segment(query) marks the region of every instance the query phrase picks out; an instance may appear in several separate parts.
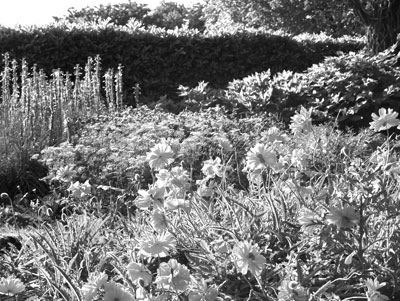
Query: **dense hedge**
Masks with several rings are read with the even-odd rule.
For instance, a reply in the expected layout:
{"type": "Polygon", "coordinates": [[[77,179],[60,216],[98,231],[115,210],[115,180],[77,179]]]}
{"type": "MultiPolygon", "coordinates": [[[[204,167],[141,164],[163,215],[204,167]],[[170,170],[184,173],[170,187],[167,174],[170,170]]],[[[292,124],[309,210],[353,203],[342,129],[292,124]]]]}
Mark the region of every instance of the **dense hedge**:
{"type": "Polygon", "coordinates": [[[363,45],[354,41],[337,43],[330,40],[315,42],[296,40],[283,36],[254,33],[237,33],[233,35],[205,36],[199,33],[181,30],[169,31],[158,29],[145,31],[136,26],[124,27],[98,26],[77,26],[69,28],[65,25],[60,24],[41,28],[19,29],[0,28],[0,53],[9,52],[12,58],[20,59],[25,57],[29,63],[34,64],[48,72],[56,68],[71,72],[77,64],[84,65],[88,56],[100,55],[104,69],[114,68],[120,63],[124,68],[124,84],[128,103],[133,101],[133,87],[137,84],[141,86],[142,101],[156,100],[163,95],[167,95],[171,98],[176,98],[178,85],[195,86],[200,81],[204,80],[217,88],[222,88],[232,79],[244,77],[252,73],[270,69],[273,74],[283,70],[301,71],[315,63],[322,61],[325,56],[334,55],[339,51],[347,52],[361,49],[363,45]]]}

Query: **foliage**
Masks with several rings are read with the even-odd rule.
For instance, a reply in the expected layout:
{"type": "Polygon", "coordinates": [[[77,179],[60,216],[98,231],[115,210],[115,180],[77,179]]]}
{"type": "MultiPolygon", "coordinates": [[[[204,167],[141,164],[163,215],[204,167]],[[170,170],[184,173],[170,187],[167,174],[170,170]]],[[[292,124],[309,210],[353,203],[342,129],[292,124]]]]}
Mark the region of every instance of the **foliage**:
{"type": "Polygon", "coordinates": [[[238,80],[231,81],[225,89],[213,89],[203,83],[194,88],[182,87],[181,95],[187,104],[193,108],[196,103],[198,107],[219,104],[229,110],[247,114],[251,113],[266,112],[279,115],[279,119],[286,124],[290,123],[290,118],[298,108],[302,105],[313,109],[313,116],[316,123],[337,121],[342,130],[348,127],[356,131],[367,126],[371,120],[371,114],[381,107],[390,107],[397,111],[400,110],[398,102],[399,96],[398,80],[400,75],[397,67],[397,56],[392,57],[392,49],[376,55],[363,51],[356,53],[352,52],[334,57],[327,57],[322,63],[314,65],[301,73],[285,71],[271,75],[271,71],[258,72],[238,80]]]}
{"type": "Polygon", "coordinates": [[[67,15],[63,17],[53,17],[57,22],[64,21],[71,23],[97,23],[102,20],[107,20],[111,23],[115,25],[127,25],[130,19],[135,19],[144,22],[147,16],[151,10],[147,8],[147,4],[133,2],[131,0],[127,3],[111,4],[104,5],[100,4],[99,6],[91,7],[88,6],[79,10],[74,8],[70,8],[67,15]]]}
{"type": "MultiPolygon", "coordinates": [[[[44,300],[59,298],[73,300],[132,299],[135,294],[138,299],[161,297],[174,300],[207,296],[206,301],[221,298],[237,300],[293,300],[304,299],[331,300],[374,295],[382,300],[399,297],[396,281],[399,276],[399,259],[394,251],[400,247],[397,233],[400,232],[397,212],[399,187],[396,142],[367,130],[357,135],[343,133],[332,125],[313,125],[310,111],[303,108],[293,116],[289,132],[270,125],[265,130],[252,127],[237,127],[245,131],[226,138],[210,157],[203,159],[200,165],[188,166],[185,161],[196,142],[192,139],[162,139],[164,135],[182,136],[172,128],[182,122],[190,130],[206,133],[215,126],[231,129],[233,124],[221,114],[217,123],[207,122],[219,115],[217,111],[183,114],[177,117],[161,111],[143,108],[117,113],[115,123],[122,117],[125,124],[155,121],[157,117],[165,122],[146,131],[136,132],[134,137],[157,142],[142,147],[148,151],[144,159],[153,177],[148,186],[138,186],[131,190],[136,210],[130,213],[124,212],[116,205],[126,192],[110,186],[94,184],[79,188],[74,184],[84,180],[65,166],[58,169],[56,177],[64,187],[50,197],[63,199],[74,206],[74,213],[63,212],[62,220],[19,235],[24,243],[18,254],[12,251],[3,256],[3,269],[0,275],[12,283],[14,276],[26,286],[8,286],[6,293],[19,296],[24,289],[44,300]],[[233,167],[245,173],[249,185],[245,188],[231,186],[229,173],[232,148],[237,146],[234,140],[243,136],[254,136],[245,140],[241,165],[233,167]],[[85,190],[85,194],[76,194],[77,189],[85,190]]],[[[377,132],[390,120],[391,126],[399,125],[398,114],[382,111],[370,128],[377,132]]],[[[70,147],[65,145],[58,151],[58,158],[69,157],[70,147]]],[[[109,127],[112,120],[101,116],[96,125],[109,127]]],[[[39,204],[31,209],[39,215],[49,211],[39,204]]],[[[88,180],[95,184],[97,175],[88,174],[88,180]]],[[[121,127],[115,126],[110,129],[116,133],[121,132],[121,127]]],[[[212,141],[208,140],[204,145],[212,148],[212,141]]],[[[97,165],[110,164],[99,161],[97,165]]],[[[95,124],[87,124],[88,130],[95,124]]],[[[112,155],[111,149],[104,152],[112,155]]]]}
{"type": "Polygon", "coordinates": [[[7,192],[12,196],[18,193],[33,193],[35,189],[37,194],[41,194],[47,191],[39,179],[47,174],[30,157],[47,146],[58,144],[65,140],[73,141],[79,134],[80,121],[94,116],[106,108],[110,111],[117,110],[122,104],[120,92],[121,74],[112,70],[105,71],[104,78],[101,74],[100,58],[88,59],[82,77],[80,65],[75,66],[74,80],[71,75],[55,69],[49,79],[42,70],[38,70],[35,64],[31,69],[24,59],[19,66],[17,60],[11,60],[9,54],[4,54],[3,59],[4,68],[1,77],[0,112],[0,157],[1,161],[0,182],[1,192],[7,192]],[[15,191],[19,185],[19,190],[15,191]]]}
{"type": "Polygon", "coordinates": [[[197,4],[190,7],[187,7],[181,4],[177,4],[176,2],[169,2],[163,1],[153,10],[152,10],[145,22],[158,27],[169,29],[173,29],[176,27],[181,27],[186,24],[190,28],[197,29],[200,31],[204,31],[204,23],[201,19],[202,15],[202,4],[197,4]]]}
{"type": "Polygon", "coordinates": [[[154,102],[164,95],[173,100],[177,99],[177,89],[179,85],[193,86],[202,81],[207,81],[216,88],[222,88],[235,78],[239,79],[256,72],[260,72],[270,69],[272,74],[284,70],[301,71],[315,63],[322,61],[325,56],[335,55],[337,51],[347,52],[360,49],[364,46],[360,39],[337,40],[326,37],[316,41],[315,37],[303,35],[295,40],[287,36],[281,36],[263,31],[255,32],[243,31],[235,33],[202,34],[195,30],[181,28],[174,31],[169,31],[157,28],[146,29],[143,24],[130,23],[125,27],[116,27],[109,24],[91,25],[66,23],[47,27],[22,30],[7,29],[0,32],[0,52],[9,52],[11,57],[36,62],[38,68],[44,70],[47,75],[56,67],[72,74],[76,64],[84,65],[88,56],[94,57],[99,54],[102,59],[102,65],[106,70],[120,64],[124,67],[124,102],[132,105],[135,101],[135,85],[139,83],[142,103],[154,102]]]}
{"type": "Polygon", "coordinates": [[[359,21],[354,15],[345,1],[328,2],[320,0],[307,1],[295,0],[276,0],[272,1],[250,0],[237,0],[233,1],[223,0],[208,0],[205,5],[204,12],[204,17],[206,24],[206,28],[215,27],[225,27],[230,25],[241,24],[250,27],[264,27],[276,30],[283,30],[294,34],[298,34],[303,32],[312,33],[316,33],[325,32],[331,35],[338,36],[348,34],[363,33],[362,27],[359,21]]]}
{"type": "Polygon", "coordinates": [[[393,0],[386,1],[378,0],[368,0],[364,1],[356,0],[349,0],[348,3],[358,17],[367,29],[368,47],[373,53],[377,53],[386,49],[396,42],[396,38],[400,31],[400,2],[393,0]]]}

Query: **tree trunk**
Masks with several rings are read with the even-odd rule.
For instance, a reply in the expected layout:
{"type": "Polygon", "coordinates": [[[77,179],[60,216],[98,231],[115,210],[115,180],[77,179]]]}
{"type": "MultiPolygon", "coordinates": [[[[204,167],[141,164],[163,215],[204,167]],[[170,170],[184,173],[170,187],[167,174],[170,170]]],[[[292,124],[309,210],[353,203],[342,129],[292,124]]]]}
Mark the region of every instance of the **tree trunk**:
{"type": "Polygon", "coordinates": [[[368,6],[362,3],[361,0],[349,0],[350,5],[353,9],[355,13],[367,27],[367,33],[368,47],[373,53],[377,53],[386,49],[395,43],[396,43],[397,36],[400,32],[400,0],[372,0],[368,6]]]}

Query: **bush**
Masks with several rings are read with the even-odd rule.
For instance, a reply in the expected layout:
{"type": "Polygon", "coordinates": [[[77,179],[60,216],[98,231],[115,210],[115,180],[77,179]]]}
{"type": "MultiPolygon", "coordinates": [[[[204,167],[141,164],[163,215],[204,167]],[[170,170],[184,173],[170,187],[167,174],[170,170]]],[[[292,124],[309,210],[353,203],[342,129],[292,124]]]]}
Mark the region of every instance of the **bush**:
{"type": "Polygon", "coordinates": [[[154,101],[165,95],[174,100],[178,98],[177,91],[179,85],[194,86],[201,81],[207,81],[215,88],[223,88],[235,78],[242,78],[256,72],[260,72],[270,69],[272,75],[283,70],[301,71],[329,55],[335,55],[337,51],[348,51],[362,49],[362,43],[357,39],[342,41],[325,38],[316,42],[307,37],[295,40],[287,36],[270,35],[263,32],[239,32],[235,34],[204,35],[197,31],[183,28],[171,31],[154,28],[146,29],[138,23],[132,23],[123,28],[109,25],[96,25],[98,26],[61,24],[42,28],[35,28],[28,30],[0,30],[0,53],[9,51],[11,57],[18,59],[25,57],[28,61],[36,62],[38,69],[44,69],[48,75],[56,67],[73,74],[76,64],[84,65],[88,56],[100,55],[102,59],[102,66],[106,69],[114,67],[119,64],[123,65],[125,103],[132,105],[135,101],[134,93],[136,84],[140,85],[142,103],[148,103],[154,101]]]}

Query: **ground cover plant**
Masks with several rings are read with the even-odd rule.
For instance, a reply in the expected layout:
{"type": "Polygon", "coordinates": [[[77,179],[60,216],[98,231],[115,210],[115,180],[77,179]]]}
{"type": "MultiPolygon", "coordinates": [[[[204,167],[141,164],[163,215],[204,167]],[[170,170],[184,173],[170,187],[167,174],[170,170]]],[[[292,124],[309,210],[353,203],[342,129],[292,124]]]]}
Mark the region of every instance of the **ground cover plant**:
{"type": "Polygon", "coordinates": [[[0,190],[0,300],[255,300],[398,300],[400,270],[399,163],[398,159],[399,141],[393,130],[400,128],[398,113],[391,108],[381,108],[372,94],[370,99],[377,108],[372,114],[366,115],[367,127],[344,131],[335,119],[319,119],[324,107],[316,105],[321,97],[335,104],[332,95],[340,94],[342,107],[353,100],[352,95],[340,93],[353,86],[353,91],[365,90],[364,98],[376,85],[362,85],[365,76],[387,76],[389,86],[396,85],[396,69],[387,68],[361,53],[348,55],[354,59],[347,62],[343,57],[326,59],[328,76],[317,65],[302,75],[288,72],[272,77],[268,71],[233,81],[223,90],[210,89],[204,81],[194,88],[180,87],[181,108],[172,113],[164,109],[174,104],[165,97],[152,108],[145,106],[130,108],[121,105],[121,68],[101,75],[100,58],[90,59],[82,74],[79,69],[71,76],[56,69],[50,78],[23,62],[20,67],[5,56],[0,107],[2,148],[0,152],[4,175],[13,174],[22,181],[16,191],[0,190]],[[309,96],[305,99],[289,97],[290,93],[309,96]],[[311,88],[298,83],[305,81],[316,89],[313,97],[311,88]],[[287,107],[287,118],[282,118],[281,106],[287,107]],[[277,102],[278,95],[282,95],[283,105],[277,102]],[[322,77],[328,85],[321,87],[322,77]]]}

